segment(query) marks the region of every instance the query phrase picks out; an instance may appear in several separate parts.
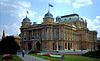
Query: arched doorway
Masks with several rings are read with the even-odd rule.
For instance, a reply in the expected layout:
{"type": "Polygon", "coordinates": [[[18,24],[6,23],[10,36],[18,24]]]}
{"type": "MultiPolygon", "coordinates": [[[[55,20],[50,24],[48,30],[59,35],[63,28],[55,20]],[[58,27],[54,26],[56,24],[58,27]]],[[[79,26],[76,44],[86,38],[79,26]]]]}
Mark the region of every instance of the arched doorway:
{"type": "Polygon", "coordinates": [[[41,50],[41,47],[40,49],[41,45],[39,41],[36,43],[36,50],[39,50],[37,51],[41,50]]]}
{"type": "Polygon", "coordinates": [[[56,45],[57,44],[53,43],[53,50],[56,50],[56,45]]]}
{"type": "Polygon", "coordinates": [[[28,50],[31,50],[32,49],[32,45],[31,42],[28,42],[28,50]]]}
{"type": "Polygon", "coordinates": [[[70,50],[70,43],[68,43],[68,50],[70,50]]]}

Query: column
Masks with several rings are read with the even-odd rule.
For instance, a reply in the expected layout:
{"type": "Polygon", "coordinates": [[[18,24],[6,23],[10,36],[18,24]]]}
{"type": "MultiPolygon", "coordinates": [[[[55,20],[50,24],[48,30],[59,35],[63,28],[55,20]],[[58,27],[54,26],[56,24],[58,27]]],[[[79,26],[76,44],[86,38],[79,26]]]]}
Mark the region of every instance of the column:
{"type": "Polygon", "coordinates": [[[48,40],[49,33],[48,35],[49,29],[47,29],[46,35],[46,37],[47,35],[46,40],[48,40]]]}
{"type": "Polygon", "coordinates": [[[36,29],[36,39],[38,39],[38,29],[36,29]]]}
{"type": "Polygon", "coordinates": [[[53,31],[51,27],[50,32],[50,38],[51,36],[50,40],[53,40],[53,31]]]}
{"type": "Polygon", "coordinates": [[[68,49],[68,41],[67,43],[67,51],[68,49]]]}
{"type": "Polygon", "coordinates": [[[31,40],[32,39],[34,39],[33,29],[31,34],[32,34],[31,40]]]}
{"type": "Polygon", "coordinates": [[[44,34],[45,36],[44,32],[44,29],[42,29],[42,40],[44,40],[44,34]]]}
{"type": "Polygon", "coordinates": [[[64,36],[63,35],[64,39],[62,40],[66,40],[66,33],[64,28],[63,32],[64,36]]]}
{"type": "Polygon", "coordinates": [[[44,32],[44,40],[46,40],[46,35],[47,37],[46,33],[47,31],[45,27],[44,32]]]}
{"type": "Polygon", "coordinates": [[[23,35],[25,36],[23,36],[23,40],[26,41],[26,33],[25,31],[23,35]]]}
{"type": "Polygon", "coordinates": [[[52,30],[54,31],[53,36],[54,34],[54,40],[58,39],[56,37],[56,29],[52,30]]]}
{"type": "Polygon", "coordinates": [[[61,29],[59,27],[59,40],[61,40],[61,29]]]}

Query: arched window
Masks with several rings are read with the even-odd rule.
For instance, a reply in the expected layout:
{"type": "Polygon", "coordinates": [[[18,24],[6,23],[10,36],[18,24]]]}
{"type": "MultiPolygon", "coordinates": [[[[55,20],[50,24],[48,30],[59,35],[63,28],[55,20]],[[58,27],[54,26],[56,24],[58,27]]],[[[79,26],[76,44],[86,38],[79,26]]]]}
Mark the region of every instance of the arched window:
{"type": "Polygon", "coordinates": [[[53,51],[54,49],[54,42],[53,44],[53,51]]]}
{"type": "Polygon", "coordinates": [[[68,43],[68,50],[70,50],[70,43],[68,43]]]}
{"type": "Polygon", "coordinates": [[[67,43],[65,43],[65,49],[67,49],[67,43]]]}

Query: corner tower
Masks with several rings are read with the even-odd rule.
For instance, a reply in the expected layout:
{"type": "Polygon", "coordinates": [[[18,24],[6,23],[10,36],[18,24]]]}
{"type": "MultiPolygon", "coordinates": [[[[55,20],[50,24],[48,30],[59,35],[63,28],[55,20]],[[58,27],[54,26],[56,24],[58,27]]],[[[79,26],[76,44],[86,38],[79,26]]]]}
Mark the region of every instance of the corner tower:
{"type": "Polygon", "coordinates": [[[48,11],[44,16],[43,21],[42,25],[43,24],[54,24],[54,19],[52,14],[48,11]]]}
{"type": "Polygon", "coordinates": [[[30,28],[31,24],[30,20],[27,16],[26,14],[26,17],[23,19],[22,24],[20,29],[21,33],[21,37],[23,42],[26,41],[30,40],[29,39],[28,36],[29,38],[28,34],[29,35],[28,29],[30,28]]]}
{"type": "Polygon", "coordinates": [[[23,19],[21,28],[28,28],[31,24],[30,20],[27,16],[26,14],[26,17],[23,19]]]}

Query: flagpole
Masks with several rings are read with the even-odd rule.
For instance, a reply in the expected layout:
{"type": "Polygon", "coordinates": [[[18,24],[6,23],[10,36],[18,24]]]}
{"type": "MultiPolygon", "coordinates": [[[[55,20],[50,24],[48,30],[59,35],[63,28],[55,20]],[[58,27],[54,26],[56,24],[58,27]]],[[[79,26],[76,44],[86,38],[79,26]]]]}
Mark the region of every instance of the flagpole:
{"type": "Polygon", "coordinates": [[[27,17],[29,13],[27,9],[26,12],[26,17],[27,17]]]}
{"type": "Polygon", "coordinates": [[[48,2],[48,13],[50,11],[50,7],[48,2]]]}
{"type": "Polygon", "coordinates": [[[50,7],[53,7],[53,5],[48,3],[48,13],[50,11],[50,7]]]}

